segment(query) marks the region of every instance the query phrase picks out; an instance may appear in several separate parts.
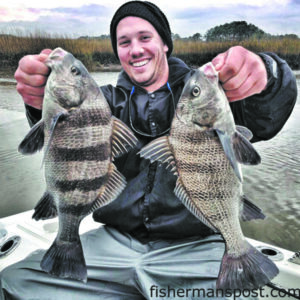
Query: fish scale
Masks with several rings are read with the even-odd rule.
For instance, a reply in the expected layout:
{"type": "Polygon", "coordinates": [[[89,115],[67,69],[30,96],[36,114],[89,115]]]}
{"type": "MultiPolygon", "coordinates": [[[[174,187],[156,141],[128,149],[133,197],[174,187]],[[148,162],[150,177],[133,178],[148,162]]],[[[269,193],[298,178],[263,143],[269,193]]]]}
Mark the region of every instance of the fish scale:
{"type": "Polygon", "coordinates": [[[225,244],[225,251],[221,263],[216,287],[222,289],[256,289],[266,284],[279,273],[275,264],[247,242],[243,235],[239,221],[240,213],[242,213],[243,220],[261,219],[265,217],[258,208],[243,195],[242,188],[242,176],[240,163],[251,165],[260,164],[260,157],[248,140],[253,134],[246,128],[235,125],[228,101],[224,92],[218,82],[218,75],[211,62],[196,70],[184,87],[171,125],[170,135],[158,138],[141,149],[140,155],[153,163],[158,162],[162,164],[178,178],[174,192],[191,213],[195,215],[199,220],[216,232],[223,236],[225,244]],[[246,209],[240,210],[241,205],[246,209]]]}
{"type": "MultiPolygon", "coordinates": [[[[107,170],[110,163],[110,159],[111,147],[106,138],[111,135],[112,127],[111,120],[106,118],[97,126],[90,122],[88,112],[83,108],[81,112],[73,111],[70,117],[58,124],[56,129],[60,134],[53,137],[52,144],[56,146],[50,149],[45,159],[46,177],[46,183],[56,197],[61,201],[65,201],[70,204],[75,204],[79,201],[86,204],[94,202],[97,197],[100,188],[106,179],[107,170]],[[78,171],[82,174],[89,173],[91,165],[96,164],[99,160],[101,163],[101,167],[94,171],[94,176],[88,179],[83,176],[78,176],[78,171]],[[81,169],[74,173],[73,161],[81,161],[86,163],[81,164],[81,169]],[[57,168],[55,162],[64,161],[64,168],[57,168]],[[87,136],[88,128],[93,128],[93,134],[87,136]],[[87,153],[91,153],[89,161],[87,159],[87,153]],[[83,122],[82,117],[87,117],[83,122]],[[86,127],[82,126],[84,122],[86,127]],[[78,151],[78,144],[80,147],[78,151]]],[[[100,116],[101,110],[99,109],[101,98],[99,101],[95,100],[93,102],[94,109],[88,108],[88,111],[93,111],[93,115],[98,114],[100,116]]]]}

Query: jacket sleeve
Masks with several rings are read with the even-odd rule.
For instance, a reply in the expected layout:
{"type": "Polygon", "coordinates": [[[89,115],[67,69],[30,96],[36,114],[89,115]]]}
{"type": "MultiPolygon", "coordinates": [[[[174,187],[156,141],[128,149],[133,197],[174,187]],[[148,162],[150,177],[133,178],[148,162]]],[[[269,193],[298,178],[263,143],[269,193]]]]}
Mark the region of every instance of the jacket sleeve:
{"type": "MultiPolygon", "coordinates": [[[[276,135],[282,128],[291,114],[297,98],[297,88],[295,76],[286,62],[278,57],[275,53],[269,53],[259,54],[264,56],[265,65],[269,56],[269,61],[275,61],[274,75],[271,81],[268,75],[268,82],[266,90],[259,94],[254,95],[243,100],[230,103],[236,124],[242,125],[250,129],[253,134],[253,138],[250,142],[255,142],[270,139],[276,135]]],[[[270,71],[268,65],[266,65],[268,71],[270,71]]]]}

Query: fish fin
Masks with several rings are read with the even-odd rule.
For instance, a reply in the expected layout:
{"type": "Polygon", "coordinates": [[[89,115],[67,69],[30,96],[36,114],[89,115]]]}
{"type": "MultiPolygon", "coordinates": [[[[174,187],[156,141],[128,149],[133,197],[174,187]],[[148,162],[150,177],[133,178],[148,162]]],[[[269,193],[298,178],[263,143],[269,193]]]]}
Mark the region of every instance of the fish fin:
{"type": "Polygon", "coordinates": [[[46,191],[35,207],[34,209],[34,213],[31,217],[37,221],[40,220],[44,220],[53,218],[57,216],[57,209],[52,194],[47,191],[46,191]]]}
{"type": "Polygon", "coordinates": [[[124,176],[119,172],[113,163],[112,162],[110,169],[108,173],[108,179],[106,183],[102,186],[99,192],[99,194],[97,198],[93,203],[90,209],[89,213],[91,213],[97,209],[111,202],[117,198],[124,189],[126,186],[126,180],[124,176]]]}
{"type": "Polygon", "coordinates": [[[43,160],[42,161],[42,165],[43,165],[45,158],[49,150],[54,136],[54,132],[57,124],[59,123],[57,122],[67,116],[68,113],[64,112],[66,111],[61,111],[63,112],[60,112],[53,117],[52,120],[50,127],[50,130],[48,143],[46,148],[44,152],[43,160]]]}
{"type": "Polygon", "coordinates": [[[216,131],[217,133],[223,148],[226,156],[228,159],[234,171],[240,182],[243,180],[241,170],[239,165],[238,165],[236,157],[232,146],[232,142],[230,136],[228,135],[224,132],[220,130],[216,129],[216,131]]]}
{"type": "Polygon", "coordinates": [[[182,182],[180,177],[179,177],[176,182],[176,186],[175,187],[174,192],[177,198],[179,198],[181,201],[192,214],[196,216],[199,220],[214,231],[214,232],[218,232],[218,231],[205,217],[202,213],[201,211],[194,203],[191,199],[183,183],[182,182]]]}
{"type": "Polygon", "coordinates": [[[52,275],[62,278],[68,278],[75,279],[80,281],[87,282],[87,271],[81,243],[79,238],[72,242],[60,241],[57,237],[52,245],[47,251],[44,256],[40,264],[42,269],[46,272],[52,275]]]}
{"type": "Polygon", "coordinates": [[[248,140],[250,141],[253,137],[253,136],[252,132],[249,129],[245,127],[240,125],[236,125],[236,130],[241,134],[248,140]]]}
{"type": "Polygon", "coordinates": [[[241,199],[242,200],[243,208],[241,215],[242,222],[243,221],[248,221],[256,219],[265,219],[266,216],[262,213],[262,210],[253,203],[244,195],[243,195],[241,199]]]}
{"type": "Polygon", "coordinates": [[[145,146],[137,153],[142,157],[151,161],[151,163],[156,162],[156,161],[162,164],[166,163],[166,169],[170,171],[175,175],[178,175],[177,170],[175,159],[170,145],[169,142],[168,136],[163,136],[161,137],[156,139],[145,146]]]}
{"type": "Polygon", "coordinates": [[[19,152],[25,155],[28,154],[32,154],[42,149],[42,148],[44,144],[44,127],[45,125],[43,120],[40,120],[39,122],[34,125],[22,141],[19,146],[18,149],[19,152]]]}
{"type": "Polygon", "coordinates": [[[87,270],[80,238],[79,233],[79,229],[80,223],[83,217],[82,211],[76,213],[73,205],[62,205],[58,207],[59,213],[59,226],[58,233],[56,238],[41,260],[40,267],[46,272],[52,275],[62,278],[68,278],[75,279],[80,281],[87,282],[87,270]]]}
{"type": "Polygon", "coordinates": [[[231,255],[226,251],[222,259],[220,270],[217,282],[217,288],[226,290],[227,289],[257,289],[265,285],[277,275],[279,271],[276,265],[266,256],[246,241],[245,241],[247,249],[245,253],[239,256],[231,255]]]}
{"type": "Polygon", "coordinates": [[[120,120],[114,117],[112,117],[113,122],[112,141],[112,157],[114,158],[119,156],[129,151],[131,149],[129,148],[134,148],[138,141],[128,126],[120,120]]]}
{"type": "Polygon", "coordinates": [[[235,156],[238,162],[242,164],[249,165],[256,165],[260,163],[261,162],[261,158],[251,143],[242,135],[238,132],[235,132],[232,137],[232,145],[235,156]]]}

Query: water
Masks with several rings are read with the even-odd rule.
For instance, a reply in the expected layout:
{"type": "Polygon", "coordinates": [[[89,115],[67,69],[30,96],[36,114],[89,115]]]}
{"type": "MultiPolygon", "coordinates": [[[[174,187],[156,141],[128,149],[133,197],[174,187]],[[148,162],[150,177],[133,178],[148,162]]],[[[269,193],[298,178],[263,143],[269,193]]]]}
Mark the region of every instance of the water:
{"type": "MultiPolygon", "coordinates": [[[[259,166],[243,167],[244,179],[244,191],[247,196],[262,209],[267,216],[266,220],[247,222],[242,224],[244,235],[295,251],[300,250],[300,129],[300,71],[297,71],[298,99],[295,109],[280,133],[273,140],[256,143],[255,147],[262,157],[262,162],[259,166]]],[[[0,195],[1,199],[0,206],[0,218],[9,215],[33,208],[46,188],[41,167],[42,153],[31,156],[22,156],[17,151],[18,145],[30,128],[24,114],[24,108],[21,98],[16,92],[14,80],[12,74],[6,75],[0,73],[0,183],[0,195]]],[[[108,83],[115,84],[118,73],[109,72],[107,73],[91,73],[100,86],[108,83]]]]}

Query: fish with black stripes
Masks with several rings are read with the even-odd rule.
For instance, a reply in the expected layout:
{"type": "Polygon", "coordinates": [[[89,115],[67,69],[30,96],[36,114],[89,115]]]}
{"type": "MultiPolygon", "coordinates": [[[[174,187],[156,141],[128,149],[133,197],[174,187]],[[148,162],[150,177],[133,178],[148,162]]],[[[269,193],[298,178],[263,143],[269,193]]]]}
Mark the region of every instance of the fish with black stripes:
{"type": "Polygon", "coordinates": [[[221,233],[225,242],[225,252],[222,259],[216,287],[222,289],[255,289],[265,285],[278,274],[278,269],[272,261],[247,242],[241,230],[240,220],[264,219],[264,215],[259,208],[252,203],[242,194],[242,174],[240,164],[255,165],[260,163],[261,158],[249,141],[253,135],[247,128],[235,125],[232,113],[226,96],[219,82],[218,73],[212,64],[208,63],[195,71],[184,87],[173,118],[169,136],[163,136],[151,142],[139,151],[141,156],[153,162],[159,162],[178,177],[174,191],[176,195],[193,214],[216,233],[221,233]]]}
{"type": "Polygon", "coordinates": [[[79,226],[82,219],[95,210],[113,201],[127,185],[124,177],[116,168],[113,162],[115,158],[135,147],[137,140],[129,128],[120,120],[112,116],[110,108],[101,90],[81,62],[71,54],[60,48],[56,48],[50,54],[45,63],[51,70],[45,89],[42,118],[30,131],[19,145],[19,151],[24,154],[32,154],[44,147],[44,156],[43,160],[47,190],[36,206],[33,216],[35,220],[49,219],[58,215],[59,223],[58,235],[52,245],[45,254],[41,262],[41,268],[49,274],[63,278],[70,278],[87,282],[87,273],[85,261],[79,234],[79,226]]]}

